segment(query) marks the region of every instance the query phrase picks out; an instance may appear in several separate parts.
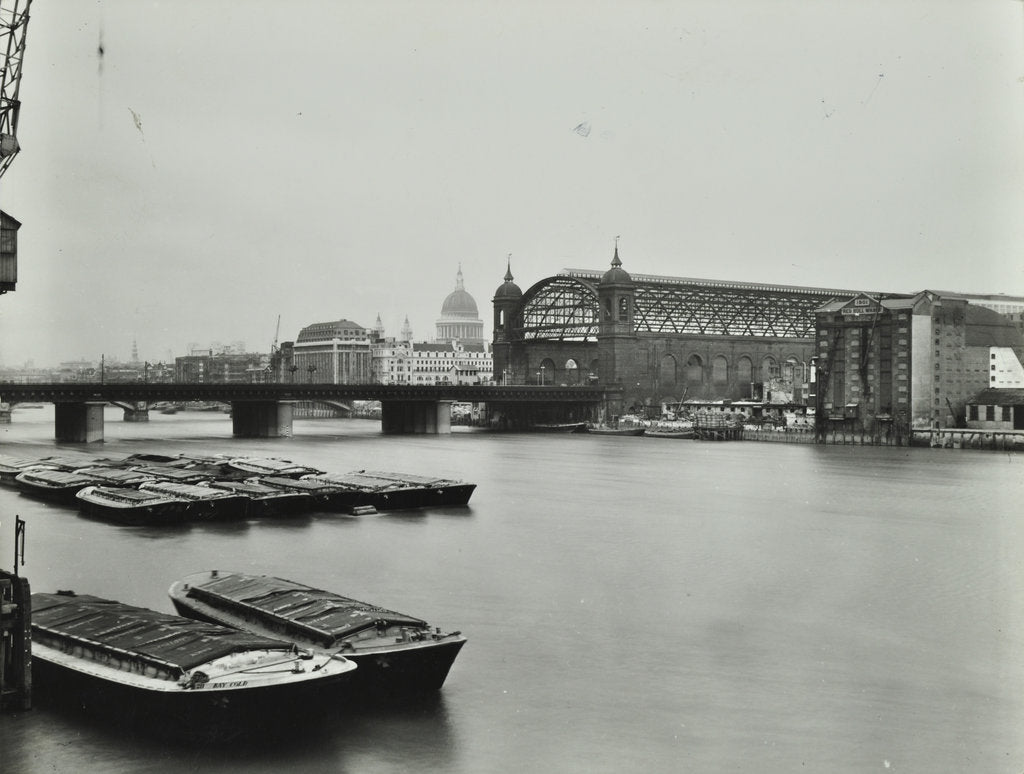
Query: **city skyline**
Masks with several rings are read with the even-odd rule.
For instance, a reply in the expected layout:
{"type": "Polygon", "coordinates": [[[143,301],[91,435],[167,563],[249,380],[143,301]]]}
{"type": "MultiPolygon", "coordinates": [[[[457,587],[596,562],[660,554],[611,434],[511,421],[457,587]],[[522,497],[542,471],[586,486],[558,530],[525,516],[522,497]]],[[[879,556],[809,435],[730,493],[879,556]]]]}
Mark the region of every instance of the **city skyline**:
{"type": "Polygon", "coordinates": [[[0,361],[8,366],[130,354],[133,339],[144,361],[182,354],[190,342],[243,340],[251,351],[269,350],[280,315],[279,341],[292,340],[309,322],[346,318],[370,329],[379,314],[389,335],[397,335],[407,315],[417,340],[429,339],[459,265],[489,332],[491,295],[501,283],[510,252],[512,272],[522,289],[565,268],[603,269],[618,237],[624,269],[641,274],[904,292],[926,289],[1024,295],[1024,149],[1022,3],[957,3],[639,3],[599,8],[574,2],[531,5],[265,3],[174,6],[109,0],[95,5],[53,0],[33,6],[21,86],[20,153],[1,182],[0,207],[21,222],[18,289],[0,299],[0,361]]]}

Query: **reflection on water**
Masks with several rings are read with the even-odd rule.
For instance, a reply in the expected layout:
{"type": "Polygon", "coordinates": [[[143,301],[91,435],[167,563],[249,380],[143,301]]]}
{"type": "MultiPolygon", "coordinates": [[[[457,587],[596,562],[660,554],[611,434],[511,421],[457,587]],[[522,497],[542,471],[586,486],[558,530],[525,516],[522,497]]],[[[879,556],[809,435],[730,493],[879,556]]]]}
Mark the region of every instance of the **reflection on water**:
{"type": "MultiPolygon", "coordinates": [[[[1024,536],[1018,512],[1024,493],[1021,456],[987,452],[677,441],[617,437],[459,433],[448,436],[383,437],[376,423],[339,420],[297,420],[293,439],[233,440],[228,417],[204,413],[153,416],[149,424],[126,424],[111,410],[101,453],[163,452],[271,454],[333,470],[379,468],[459,476],[479,484],[469,507],[358,517],[317,514],[294,518],[158,529],[118,526],[84,519],[72,511],[0,491],[0,557],[12,556],[13,514],[28,521],[26,573],[37,592],[68,588],[170,612],[166,588],[181,575],[213,567],[280,575],[416,615],[469,637],[441,693],[400,706],[342,707],[321,723],[269,739],[229,747],[170,744],[51,708],[0,718],[4,773],[82,772],[445,771],[456,772],[789,771],[1019,771],[1024,769],[1024,536]]],[[[0,430],[0,452],[36,456],[52,453],[52,409],[15,413],[15,423],[0,430]]]]}

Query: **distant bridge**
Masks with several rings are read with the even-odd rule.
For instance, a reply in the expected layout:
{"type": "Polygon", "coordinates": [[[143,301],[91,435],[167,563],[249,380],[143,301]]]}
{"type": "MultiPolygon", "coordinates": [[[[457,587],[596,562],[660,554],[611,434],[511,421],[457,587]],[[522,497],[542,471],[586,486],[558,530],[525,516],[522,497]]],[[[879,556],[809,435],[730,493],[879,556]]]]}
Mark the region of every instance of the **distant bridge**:
{"type": "Polygon", "coordinates": [[[485,403],[514,426],[526,426],[532,421],[577,420],[590,417],[597,406],[605,400],[605,389],[594,386],[511,386],[443,384],[424,386],[371,384],[209,383],[18,383],[0,382],[0,403],[49,402],[55,405],[55,430],[57,441],[86,442],[103,440],[103,407],[109,403],[123,407],[127,421],[147,421],[150,405],[156,402],[218,401],[232,405],[233,435],[241,437],[272,437],[292,435],[292,406],[299,401],[330,402],[360,400],[380,401],[382,408],[382,428],[384,433],[450,433],[450,409],[453,402],[485,403]]]}

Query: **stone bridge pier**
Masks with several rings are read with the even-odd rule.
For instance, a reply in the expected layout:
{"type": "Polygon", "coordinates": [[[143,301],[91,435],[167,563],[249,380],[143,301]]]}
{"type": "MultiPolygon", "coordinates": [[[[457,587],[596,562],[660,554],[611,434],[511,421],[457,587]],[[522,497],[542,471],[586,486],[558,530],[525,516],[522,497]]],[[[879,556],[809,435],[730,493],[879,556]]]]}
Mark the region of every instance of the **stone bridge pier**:
{"type": "Polygon", "coordinates": [[[85,443],[100,442],[104,441],[104,413],[105,401],[88,401],[84,402],[55,402],[55,438],[57,442],[85,443]]]}
{"type": "Polygon", "coordinates": [[[451,401],[426,402],[422,401],[382,401],[382,433],[387,434],[451,434],[451,401]]]}
{"type": "Polygon", "coordinates": [[[235,437],[257,438],[292,437],[294,401],[232,401],[232,432],[235,437]]]}
{"type": "Polygon", "coordinates": [[[149,404],[145,401],[138,401],[129,403],[117,402],[112,405],[115,405],[123,410],[123,421],[128,422],[148,422],[150,418],[149,415],[149,404]]]}

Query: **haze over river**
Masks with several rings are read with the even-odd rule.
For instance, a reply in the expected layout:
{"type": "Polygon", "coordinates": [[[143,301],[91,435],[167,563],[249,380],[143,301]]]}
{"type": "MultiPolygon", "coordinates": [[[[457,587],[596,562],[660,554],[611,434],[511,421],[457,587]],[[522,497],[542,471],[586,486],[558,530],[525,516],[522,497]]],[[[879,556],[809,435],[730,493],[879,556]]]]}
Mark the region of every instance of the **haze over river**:
{"type": "Polygon", "coordinates": [[[51,408],[14,410],[13,424],[0,427],[0,453],[36,457],[72,449],[112,455],[147,452],[281,456],[328,470],[382,469],[457,477],[479,484],[469,507],[359,516],[328,515],[181,528],[122,527],[84,519],[72,509],[40,503],[0,488],[0,566],[11,569],[15,514],[27,520],[26,574],[34,591],[72,589],[172,613],[166,587],[183,574],[214,567],[280,575],[405,612],[469,637],[440,694],[407,707],[353,711],[273,744],[212,746],[167,743],[44,706],[0,719],[0,770],[5,774],[181,772],[538,772],[1023,772],[1024,763],[1024,455],[993,452],[670,440],[640,437],[456,432],[449,436],[382,436],[377,421],[296,419],[292,439],[233,439],[229,416],[216,413],[156,414],[145,424],[123,424],[120,410],[108,409],[105,444],[55,446],[51,408]]]}

